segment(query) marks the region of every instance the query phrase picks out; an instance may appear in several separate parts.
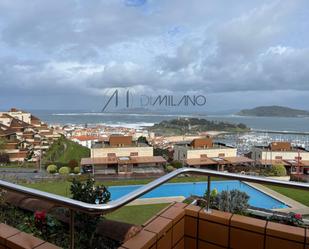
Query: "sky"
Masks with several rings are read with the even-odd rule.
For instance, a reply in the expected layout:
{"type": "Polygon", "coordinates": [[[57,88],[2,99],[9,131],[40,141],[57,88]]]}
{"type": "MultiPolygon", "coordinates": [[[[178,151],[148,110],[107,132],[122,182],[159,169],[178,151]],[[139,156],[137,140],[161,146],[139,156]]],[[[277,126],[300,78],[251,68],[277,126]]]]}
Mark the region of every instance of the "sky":
{"type": "Polygon", "coordinates": [[[219,0],[96,0],[89,1],[72,0],[0,0],[0,109],[6,109],[13,106],[24,109],[100,110],[112,92],[117,88],[121,92],[129,91],[136,95],[205,95],[208,103],[202,108],[206,111],[235,110],[263,105],[282,105],[309,110],[309,0],[303,0],[237,0],[233,1],[219,0]]]}

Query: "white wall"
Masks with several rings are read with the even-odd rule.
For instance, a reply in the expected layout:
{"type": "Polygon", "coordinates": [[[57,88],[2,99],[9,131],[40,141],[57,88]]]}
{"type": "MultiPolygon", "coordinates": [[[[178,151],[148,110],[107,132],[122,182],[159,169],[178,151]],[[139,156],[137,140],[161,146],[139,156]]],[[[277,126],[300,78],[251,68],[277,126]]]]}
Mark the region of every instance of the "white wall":
{"type": "Polygon", "coordinates": [[[178,145],[174,146],[174,160],[175,160],[181,161],[187,159],[200,158],[202,154],[203,155],[207,154],[207,157],[218,157],[220,153],[221,154],[224,153],[226,158],[227,157],[236,157],[237,155],[237,149],[235,148],[229,148],[225,147],[219,148],[196,149],[191,149],[191,147],[181,146],[176,146],[178,145]]]}
{"type": "Polygon", "coordinates": [[[153,156],[153,147],[108,147],[106,148],[92,148],[91,151],[91,157],[108,157],[106,156],[110,153],[115,153],[117,157],[126,156],[130,156],[130,153],[133,152],[138,152],[138,156],[153,156]]]}
{"type": "Polygon", "coordinates": [[[282,157],[283,160],[293,160],[300,155],[300,156],[302,159],[303,160],[309,160],[309,152],[304,151],[300,151],[299,155],[297,151],[266,151],[260,148],[253,148],[252,151],[252,159],[255,160],[275,160],[277,156],[278,157],[282,157]]]}

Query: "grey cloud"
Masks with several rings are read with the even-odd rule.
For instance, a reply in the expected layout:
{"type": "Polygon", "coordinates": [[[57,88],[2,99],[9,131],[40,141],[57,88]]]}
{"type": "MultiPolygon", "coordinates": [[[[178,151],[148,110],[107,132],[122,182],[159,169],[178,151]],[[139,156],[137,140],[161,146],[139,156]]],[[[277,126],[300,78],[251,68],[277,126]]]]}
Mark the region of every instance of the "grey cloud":
{"type": "Polygon", "coordinates": [[[181,0],[159,1],[50,1],[8,1],[0,2],[0,96],[15,95],[37,96],[41,94],[48,96],[67,96],[62,101],[81,96],[90,99],[104,94],[104,89],[132,87],[141,93],[158,92],[178,93],[191,91],[209,94],[234,94],[238,96],[242,92],[252,91],[261,94],[265,89],[275,91],[309,91],[309,70],[307,62],[309,58],[308,35],[301,35],[305,47],[300,47],[293,43],[295,33],[302,19],[297,19],[298,13],[309,4],[305,1],[298,0],[292,1],[240,1],[236,4],[223,1],[181,0]],[[11,54],[10,58],[1,54],[2,49],[7,54],[11,54]],[[292,29],[294,35],[293,40],[289,33],[292,29]],[[176,40],[171,41],[173,36],[177,36],[176,40]],[[182,27],[179,31],[176,27],[182,27]]]}

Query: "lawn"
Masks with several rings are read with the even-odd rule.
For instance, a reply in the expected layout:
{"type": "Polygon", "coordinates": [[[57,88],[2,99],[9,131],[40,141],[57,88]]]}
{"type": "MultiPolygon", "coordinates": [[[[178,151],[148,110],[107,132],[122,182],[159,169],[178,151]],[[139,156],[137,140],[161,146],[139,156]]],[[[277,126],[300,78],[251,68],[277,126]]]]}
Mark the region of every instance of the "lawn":
{"type": "Polygon", "coordinates": [[[65,181],[52,181],[54,182],[49,181],[47,182],[40,182],[27,184],[23,183],[20,183],[24,186],[39,190],[55,194],[63,196],[70,197],[70,190],[71,182],[65,181]]]}
{"type": "Polygon", "coordinates": [[[279,193],[288,197],[305,205],[309,207],[309,192],[304,190],[300,190],[291,188],[287,188],[270,185],[267,185],[267,187],[279,193]]]}
{"type": "MultiPolygon", "coordinates": [[[[153,204],[149,205],[126,206],[119,209],[107,215],[109,219],[130,223],[139,225],[142,224],[153,216],[169,204],[153,204]]],[[[28,184],[22,184],[25,186],[44,191],[64,196],[70,197],[70,190],[71,182],[65,181],[55,181],[53,182],[44,182],[28,184]]]]}
{"type": "Polygon", "coordinates": [[[124,222],[138,225],[142,225],[143,224],[157,213],[164,208],[170,204],[164,203],[166,204],[151,204],[147,205],[127,206],[123,207],[117,210],[112,213],[105,215],[108,219],[120,221],[124,222]]]}
{"type": "Polygon", "coordinates": [[[65,164],[74,159],[75,160],[79,163],[81,159],[81,158],[90,156],[90,150],[86,147],[80,145],[63,137],[62,137],[55,142],[54,142],[45,155],[44,154],[43,162],[46,163],[59,162],[57,163],[65,164]]]}

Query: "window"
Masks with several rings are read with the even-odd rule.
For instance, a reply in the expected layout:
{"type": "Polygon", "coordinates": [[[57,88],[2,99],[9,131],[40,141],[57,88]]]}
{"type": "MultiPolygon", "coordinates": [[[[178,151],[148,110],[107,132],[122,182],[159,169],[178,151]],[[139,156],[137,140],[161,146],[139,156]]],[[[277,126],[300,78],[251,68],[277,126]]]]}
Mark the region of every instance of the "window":
{"type": "Polygon", "coordinates": [[[138,152],[132,152],[131,151],[130,156],[138,156],[138,152]]]}

